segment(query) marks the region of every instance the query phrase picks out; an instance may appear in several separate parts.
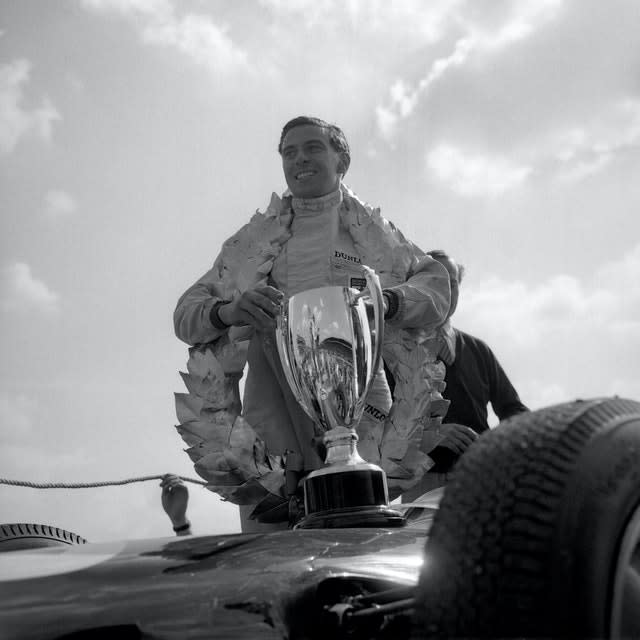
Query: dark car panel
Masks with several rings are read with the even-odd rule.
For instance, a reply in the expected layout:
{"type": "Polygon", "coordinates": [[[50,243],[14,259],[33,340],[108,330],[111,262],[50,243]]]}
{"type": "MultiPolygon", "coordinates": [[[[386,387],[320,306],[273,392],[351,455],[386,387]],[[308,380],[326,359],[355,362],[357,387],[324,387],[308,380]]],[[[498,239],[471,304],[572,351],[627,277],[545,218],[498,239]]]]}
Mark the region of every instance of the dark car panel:
{"type": "Polygon", "coordinates": [[[413,527],[382,529],[293,530],[264,534],[187,537],[59,547],[0,553],[0,628],[3,637],[17,640],[97,637],[98,632],[115,637],[166,638],[260,638],[315,637],[323,623],[324,609],[355,594],[415,585],[422,565],[422,553],[430,516],[426,516],[413,527]]]}

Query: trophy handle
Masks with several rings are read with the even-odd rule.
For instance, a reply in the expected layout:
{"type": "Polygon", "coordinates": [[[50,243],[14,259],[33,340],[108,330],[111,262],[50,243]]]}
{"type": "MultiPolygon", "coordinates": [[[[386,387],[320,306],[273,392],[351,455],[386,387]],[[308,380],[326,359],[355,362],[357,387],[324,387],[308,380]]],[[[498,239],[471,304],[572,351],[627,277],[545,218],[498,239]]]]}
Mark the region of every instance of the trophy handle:
{"type": "Polygon", "coordinates": [[[378,275],[369,266],[363,266],[367,286],[364,292],[360,293],[357,297],[369,297],[372,304],[373,314],[373,318],[369,317],[369,322],[372,341],[372,350],[373,354],[372,367],[372,377],[367,386],[367,391],[372,383],[379,366],[382,355],[382,349],[384,338],[384,307],[382,291],[378,275]]]}
{"type": "Polygon", "coordinates": [[[289,338],[289,309],[288,300],[280,302],[280,312],[277,317],[277,325],[276,344],[285,377],[294,396],[299,405],[303,408],[308,415],[313,418],[306,407],[303,395],[301,391],[296,378],[293,374],[293,366],[290,360],[287,345],[289,338]]]}

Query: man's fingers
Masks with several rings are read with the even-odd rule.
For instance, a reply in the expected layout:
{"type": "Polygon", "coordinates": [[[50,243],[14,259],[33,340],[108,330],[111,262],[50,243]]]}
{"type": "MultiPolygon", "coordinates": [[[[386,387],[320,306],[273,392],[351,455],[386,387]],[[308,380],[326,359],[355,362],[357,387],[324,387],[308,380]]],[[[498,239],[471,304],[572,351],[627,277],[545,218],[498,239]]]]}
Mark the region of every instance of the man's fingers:
{"type": "Polygon", "coordinates": [[[272,292],[280,293],[276,289],[270,288],[274,291],[269,291],[266,287],[265,289],[250,291],[250,299],[253,304],[261,309],[270,316],[274,317],[280,312],[280,297],[272,292]]]}
{"type": "Polygon", "coordinates": [[[278,305],[281,303],[284,298],[283,292],[271,286],[267,286],[254,289],[254,291],[259,293],[270,299],[274,303],[278,305]]]}
{"type": "Polygon", "coordinates": [[[465,433],[456,433],[454,437],[459,446],[466,450],[474,441],[476,439],[472,437],[465,433]]]}
{"type": "Polygon", "coordinates": [[[475,440],[478,434],[461,425],[454,425],[461,428],[449,428],[442,442],[443,445],[446,446],[457,453],[462,454],[475,440]]]}
{"type": "Polygon", "coordinates": [[[183,482],[180,477],[172,474],[166,474],[163,478],[160,484],[164,492],[170,492],[177,487],[183,486],[183,482]]]}
{"type": "Polygon", "coordinates": [[[275,319],[279,312],[280,308],[270,297],[264,295],[258,291],[249,291],[244,294],[240,300],[238,306],[245,322],[259,329],[267,329],[274,328],[276,323],[275,319]]]}
{"type": "Polygon", "coordinates": [[[441,425],[441,428],[444,432],[446,436],[450,436],[454,438],[459,442],[465,443],[467,447],[478,438],[478,434],[471,428],[461,424],[455,423],[450,423],[441,425]]]}
{"type": "Polygon", "coordinates": [[[241,310],[241,315],[244,322],[259,330],[270,329],[274,328],[276,325],[276,321],[274,316],[267,313],[260,307],[256,306],[249,306],[246,308],[241,310]]]}
{"type": "Polygon", "coordinates": [[[268,330],[276,327],[276,319],[279,314],[284,294],[273,286],[265,286],[246,291],[234,301],[220,308],[219,313],[221,320],[227,324],[236,326],[249,325],[259,330],[268,330]]]}

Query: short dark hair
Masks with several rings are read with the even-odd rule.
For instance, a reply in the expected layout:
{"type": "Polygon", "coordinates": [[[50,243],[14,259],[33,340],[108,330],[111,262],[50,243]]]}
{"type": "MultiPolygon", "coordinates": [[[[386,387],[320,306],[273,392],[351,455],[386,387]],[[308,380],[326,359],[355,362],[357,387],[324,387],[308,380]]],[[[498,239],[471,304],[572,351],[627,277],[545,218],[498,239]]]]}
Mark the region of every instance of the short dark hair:
{"type": "Polygon", "coordinates": [[[440,262],[446,260],[456,265],[458,270],[458,283],[462,283],[461,282],[466,271],[465,266],[455,260],[445,251],[441,249],[437,249],[426,252],[431,257],[440,262]]]}
{"type": "Polygon", "coordinates": [[[308,125],[320,127],[326,130],[331,145],[334,151],[345,155],[345,172],[349,168],[350,162],[350,150],[348,142],[344,133],[341,128],[334,124],[329,123],[319,118],[310,116],[299,116],[292,119],[285,124],[282,130],[278,147],[278,152],[282,155],[282,151],[284,139],[288,132],[295,127],[308,125]]]}

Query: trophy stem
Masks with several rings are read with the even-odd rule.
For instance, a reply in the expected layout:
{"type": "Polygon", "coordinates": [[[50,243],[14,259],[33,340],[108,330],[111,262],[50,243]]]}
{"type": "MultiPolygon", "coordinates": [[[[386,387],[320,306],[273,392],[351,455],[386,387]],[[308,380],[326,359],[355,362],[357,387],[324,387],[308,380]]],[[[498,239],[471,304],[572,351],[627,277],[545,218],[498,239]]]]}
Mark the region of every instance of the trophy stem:
{"type": "Polygon", "coordinates": [[[387,482],[385,472],[378,466],[367,462],[359,456],[356,445],[358,437],[354,430],[343,427],[337,427],[326,432],[324,440],[327,451],[325,465],[320,469],[311,472],[304,480],[304,489],[305,517],[295,528],[323,528],[375,526],[401,526],[405,523],[401,514],[389,506],[387,482]]]}
{"type": "Polygon", "coordinates": [[[325,466],[341,464],[350,465],[366,463],[358,454],[357,447],[358,435],[354,430],[343,427],[336,427],[326,432],[324,438],[324,442],[326,449],[325,466]]]}

